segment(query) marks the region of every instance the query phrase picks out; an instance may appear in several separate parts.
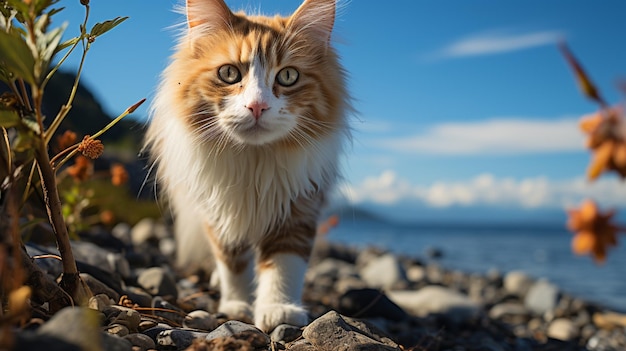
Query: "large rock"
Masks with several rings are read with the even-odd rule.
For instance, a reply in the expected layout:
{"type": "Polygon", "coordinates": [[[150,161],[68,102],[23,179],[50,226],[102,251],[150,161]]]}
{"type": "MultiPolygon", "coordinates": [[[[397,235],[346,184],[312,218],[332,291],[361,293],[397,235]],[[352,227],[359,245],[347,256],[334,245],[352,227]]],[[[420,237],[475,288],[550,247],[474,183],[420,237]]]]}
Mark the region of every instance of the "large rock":
{"type": "Polygon", "coordinates": [[[548,327],[547,336],[554,339],[565,341],[569,341],[574,339],[578,337],[579,331],[574,322],[569,319],[563,318],[559,318],[552,321],[548,327]]]}
{"type": "Polygon", "coordinates": [[[143,271],[139,276],[137,280],[138,284],[148,292],[154,296],[170,296],[177,298],[178,294],[175,280],[169,272],[160,267],[152,267],[143,271]]]}
{"type": "Polygon", "coordinates": [[[101,332],[100,327],[103,316],[100,312],[88,308],[76,307],[67,307],[56,313],[48,322],[43,324],[37,331],[38,335],[55,337],[71,344],[77,345],[83,350],[91,350],[98,349],[118,351],[131,351],[132,347],[131,343],[127,340],[101,332]],[[94,345],[94,342],[99,342],[101,346],[94,345]]]}
{"type": "Polygon", "coordinates": [[[388,339],[382,340],[376,340],[376,336],[372,335],[368,330],[364,330],[346,321],[341,315],[334,311],[330,311],[317,319],[307,326],[303,332],[303,337],[310,343],[315,346],[317,350],[324,351],[384,351],[388,350],[393,351],[399,351],[400,349],[397,345],[388,339]]]}
{"type": "Polygon", "coordinates": [[[525,273],[521,271],[511,271],[505,275],[503,283],[504,288],[507,293],[523,298],[534,283],[534,279],[529,276],[525,273]]]}
{"type": "Polygon", "coordinates": [[[552,311],[557,306],[559,297],[559,290],[557,286],[545,280],[539,280],[533,284],[528,291],[524,300],[524,303],[527,308],[534,313],[542,316],[544,313],[552,311]]]}
{"type": "Polygon", "coordinates": [[[405,271],[396,256],[389,253],[378,257],[370,259],[360,270],[360,274],[363,280],[371,287],[376,288],[391,289],[396,284],[407,280],[405,271]]]}
{"type": "Polygon", "coordinates": [[[382,318],[395,321],[399,321],[403,320],[407,317],[407,313],[389,299],[381,290],[369,289],[358,289],[350,290],[343,294],[338,300],[337,311],[344,315],[353,316],[363,318],[382,318]]]}
{"type": "Polygon", "coordinates": [[[480,304],[472,300],[467,296],[456,291],[440,286],[428,286],[416,291],[392,291],[387,293],[390,299],[406,311],[421,317],[431,314],[441,314],[453,322],[459,323],[478,316],[480,312],[480,304]]]}

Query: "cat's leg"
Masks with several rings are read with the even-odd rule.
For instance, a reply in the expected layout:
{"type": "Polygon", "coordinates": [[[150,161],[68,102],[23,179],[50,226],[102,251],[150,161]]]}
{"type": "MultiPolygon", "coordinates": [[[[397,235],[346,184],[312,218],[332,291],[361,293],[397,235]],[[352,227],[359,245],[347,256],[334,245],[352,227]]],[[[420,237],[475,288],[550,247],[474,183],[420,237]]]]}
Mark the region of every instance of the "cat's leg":
{"type": "Polygon", "coordinates": [[[227,243],[217,237],[209,227],[207,227],[207,233],[209,240],[215,259],[216,273],[218,274],[220,286],[220,301],[218,311],[225,314],[230,318],[252,323],[252,317],[251,298],[253,290],[254,272],[253,262],[254,260],[252,251],[248,245],[234,244],[227,243]]]}
{"type": "Polygon", "coordinates": [[[316,220],[318,211],[316,207],[306,207],[292,210],[292,216],[281,229],[263,238],[258,248],[257,263],[257,294],[254,311],[255,325],[262,330],[268,332],[280,324],[287,324],[301,326],[308,324],[308,312],[300,305],[304,282],[304,277],[314,242],[316,230],[316,220]]]}

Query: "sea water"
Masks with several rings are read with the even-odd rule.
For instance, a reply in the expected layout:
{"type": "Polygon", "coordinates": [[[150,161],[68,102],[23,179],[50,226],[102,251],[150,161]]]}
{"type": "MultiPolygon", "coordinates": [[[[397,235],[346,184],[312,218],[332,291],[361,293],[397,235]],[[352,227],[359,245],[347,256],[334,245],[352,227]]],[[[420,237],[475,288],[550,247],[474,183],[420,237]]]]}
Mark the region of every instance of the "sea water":
{"type": "Polygon", "coordinates": [[[610,250],[606,262],[600,265],[596,263],[589,257],[575,256],[571,250],[572,234],[561,224],[540,225],[506,224],[491,225],[487,224],[403,224],[363,219],[344,220],[327,235],[329,240],[360,247],[373,246],[381,247],[396,253],[427,259],[426,251],[435,249],[442,252],[442,257],[436,260],[442,267],[474,273],[484,273],[495,268],[503,273],[520,269],[535,278],[545,278],[559,286],[562,290],[572,295],[621,311],[626,311],[626,240],[622,240],[621,245],[610,250]]]}

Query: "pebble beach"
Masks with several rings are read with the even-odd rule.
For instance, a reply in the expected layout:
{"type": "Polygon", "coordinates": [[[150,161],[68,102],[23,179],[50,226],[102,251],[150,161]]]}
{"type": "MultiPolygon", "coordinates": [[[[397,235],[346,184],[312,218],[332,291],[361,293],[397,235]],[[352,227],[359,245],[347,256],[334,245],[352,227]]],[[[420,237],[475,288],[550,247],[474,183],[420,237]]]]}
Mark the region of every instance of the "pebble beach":
{"type": "MultiPolygon", "coordinates": [[[[111,230],[94,228],[72,244],[81,275],[94,295],[86,306],[65,308],[53,314],[47,312],[46,305],[34,306],[31,318],[22,327],[13,329],[14,350],[296,350],[302,351],[349,350],[489,351],[574,350],[609,351],[626,350],[626,314],[569,295],[549,281],[532,277],[521,271],[500,272],[496,270],[481,274],[453,270],[426,258],[405,256],[374,247],[357,248],[319,238],[306,278],[303,300],[310,313],[310,323],[304,327],[281,325],[267,335],[246,321],[233,321],[218,313],[219,291],[209,277],[200,275],[184,276],[173,269],[174,242],[170,228],[159,221],[144,219],[134,226],[119,224],[111,230]]],[[[42,258],[35,261],[47,274],[56,279],[61,274],[61,263],[53,258],[42,258]]],[[[55,254],[55,248],[40,242],[26,243],[29,256],[55,254]]]]}

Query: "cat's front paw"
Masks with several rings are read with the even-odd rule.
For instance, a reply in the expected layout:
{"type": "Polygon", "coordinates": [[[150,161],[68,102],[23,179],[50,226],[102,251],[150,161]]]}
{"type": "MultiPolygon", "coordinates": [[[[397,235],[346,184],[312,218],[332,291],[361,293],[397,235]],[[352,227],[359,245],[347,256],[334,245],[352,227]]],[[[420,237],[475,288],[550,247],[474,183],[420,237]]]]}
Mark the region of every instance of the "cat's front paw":
{"type": "Polygon", "coordinates": [[[229,319],[237,320],[248,323],[252,323],[253,319],[252,308],[248,303],[242,301],[232,300],[225,301],[220,301],[218,312],[223,313],[227,315],[229,319]]]}
{"type": "Polygon", "coordinates": [[[265,332],[270,332],[277,326],[281,324],[287,324],[295,326],[303,326],[309,323],[309,318],[306,310],[299,306],[291,304],[264,304],[255,308],[255,326],[265,332]]]}

